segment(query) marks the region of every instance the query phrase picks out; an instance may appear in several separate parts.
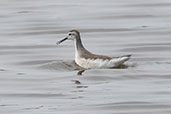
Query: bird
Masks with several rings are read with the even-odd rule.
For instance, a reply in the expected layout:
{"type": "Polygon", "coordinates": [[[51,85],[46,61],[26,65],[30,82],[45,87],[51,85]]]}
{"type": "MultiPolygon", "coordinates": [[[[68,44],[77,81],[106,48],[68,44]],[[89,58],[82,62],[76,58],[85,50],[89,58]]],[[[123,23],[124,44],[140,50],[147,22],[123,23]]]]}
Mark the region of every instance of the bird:
{"type": "Polygon", "coordinates": [[[112,57],[103,55],[94,54],[87,50],[83,45],[81,38],[80,32],[77,30],[70,30],[65,38],[61,40],[56,43],[58,45],[67,40],[71,40],[74,41],[75,47],[75,63],[81,67],[81,68],[86,69],[94,69],[109,68],[118,67],[124,63],[125,62],[129,60],[131,56],[129,53],[129,55],[125,55],[116,57],[112,57]]]}

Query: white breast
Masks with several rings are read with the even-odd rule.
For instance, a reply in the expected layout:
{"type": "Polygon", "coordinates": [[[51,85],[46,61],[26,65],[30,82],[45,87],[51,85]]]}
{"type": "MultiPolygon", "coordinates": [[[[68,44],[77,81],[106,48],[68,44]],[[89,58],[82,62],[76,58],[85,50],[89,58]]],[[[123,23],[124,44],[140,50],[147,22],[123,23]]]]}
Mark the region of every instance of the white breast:
{"type": "Polygon", "coordinates": [[[109,61],[108,60],[104,60],[104,61],[100,59],[94,59],[96,60],[92,59],[87,59],[78,57],[78,58],[75,59],[75,62],[82,67],[87,69],[92,68],[103,68],[107,66],[108,66],[109,61]]]}

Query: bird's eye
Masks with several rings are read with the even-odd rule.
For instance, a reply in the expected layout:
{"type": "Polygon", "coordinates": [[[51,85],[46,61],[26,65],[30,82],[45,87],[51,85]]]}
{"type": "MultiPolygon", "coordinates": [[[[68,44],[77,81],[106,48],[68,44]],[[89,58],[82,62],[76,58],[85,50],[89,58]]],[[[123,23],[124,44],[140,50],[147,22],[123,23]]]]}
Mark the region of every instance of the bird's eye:
{"type": "Polygon", "coordinates": [[[69,33],[69,37],[71,34],[72,33],[69,33]]]}

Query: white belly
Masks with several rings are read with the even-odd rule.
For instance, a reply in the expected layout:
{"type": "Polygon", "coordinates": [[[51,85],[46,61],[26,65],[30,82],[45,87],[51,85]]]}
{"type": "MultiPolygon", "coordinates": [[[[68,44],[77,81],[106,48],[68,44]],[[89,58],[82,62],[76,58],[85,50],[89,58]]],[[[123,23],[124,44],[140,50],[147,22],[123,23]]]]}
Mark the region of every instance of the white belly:
{"type": "Polygon", "coordinates": [[[80,66],[87,69],[92,68],[107,68],[112,67],[115,65],[108,60],[97,59],[93,60],[95,59],[87,59],[78,57],[78,58],[75,59],[75,62],[80,66]]]}
{"type": "Polygon", "coordinates": [[[97,68],[107,68],[116,67],[122,64],[130,58],[128,57],[126,57],[114,58],[110,60],[106,59],[107,60],[101,59],[86,59],[82,57],[80,57],[78,52],[76,48],[75,59],[76,64],[77,64],[82,67],[86,69],[97,68]]]}
{"type": "Polygon", "coordinates": [[[110,60],[106,59],[107,60],[99,59],[87,59],[80,57],[76,57],[75,60],[76,63],[80,66],[86,69],[97,68],[107,68],[116,67],[122,64],[129,59],[128,58],[128,57],[115,58],[110,60]]]}

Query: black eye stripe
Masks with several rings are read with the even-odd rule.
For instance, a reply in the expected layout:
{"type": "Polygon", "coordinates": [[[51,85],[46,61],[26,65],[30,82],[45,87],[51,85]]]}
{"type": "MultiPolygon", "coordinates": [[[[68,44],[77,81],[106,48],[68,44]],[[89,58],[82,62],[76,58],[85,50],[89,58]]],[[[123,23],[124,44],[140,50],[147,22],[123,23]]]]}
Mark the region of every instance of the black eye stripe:
{"type": "Polygon", "coordinates": [[[68,34],[71,35],[71,33],[68,34]]]}

